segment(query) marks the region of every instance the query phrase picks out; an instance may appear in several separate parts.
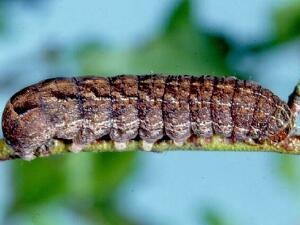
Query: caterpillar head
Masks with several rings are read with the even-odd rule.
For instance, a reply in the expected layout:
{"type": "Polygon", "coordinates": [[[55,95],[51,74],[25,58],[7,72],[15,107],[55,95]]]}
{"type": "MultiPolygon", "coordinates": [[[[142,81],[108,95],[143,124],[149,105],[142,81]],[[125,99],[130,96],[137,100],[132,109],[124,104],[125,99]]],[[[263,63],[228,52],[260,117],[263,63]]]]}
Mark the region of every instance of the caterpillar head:
{"type": "Polygon", "coordinates": [[[19,92],[10,99],[5,108],[2,119],[2,124],[3,134],[8,144],[13,147],[14,151],[14,155],[21,158],[29,160],[34,157],[34,151],[39,147],[46,143],[50,139],[52,134],[51,129],[48,125],[46,116],[41,109],[38,104],[38,96],[36,92],[30,87],[19,92]]]}

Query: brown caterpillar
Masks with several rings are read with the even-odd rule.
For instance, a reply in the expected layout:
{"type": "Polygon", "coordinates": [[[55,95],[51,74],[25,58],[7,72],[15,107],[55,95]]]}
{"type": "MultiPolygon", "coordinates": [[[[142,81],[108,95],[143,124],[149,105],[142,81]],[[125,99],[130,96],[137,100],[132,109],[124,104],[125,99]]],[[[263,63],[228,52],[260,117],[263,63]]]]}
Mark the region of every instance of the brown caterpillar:
{"type": "Polygon", "coordinates": [[[139,138],[143,139],[143,149],[151,151],[153,143],[163,138],[170,138],[179,146],[193,134],[198,136],[209,137],[216,134],[233,141],[242,141],[263,142],[267,140],[278,143],[287,138],[290,134],[295,125],[295,119],[299,109],[299,93],[291,95],[289,106],[270,91],[253,82],[240,80],[233,77],[225,78],[206,76],[165,76],[157,75],[135,76],[127,76],[123,75],[109,78],[99,77],[65,78],[58,78],[46,80],[28,87],[15,94],[8,102],[3,113],[2,124],[4,136],[8,144],[13,147],[15,156],[27,159],[32,159],[38,151],[44,151],[52,139],[62,139],[72,142],[71,150],[75,152],[80,151],[83,146],[104,138],[108,136],[115,142],[116,149],[121,150],[126,148],[126,142],[132,139],[139,138]]]}

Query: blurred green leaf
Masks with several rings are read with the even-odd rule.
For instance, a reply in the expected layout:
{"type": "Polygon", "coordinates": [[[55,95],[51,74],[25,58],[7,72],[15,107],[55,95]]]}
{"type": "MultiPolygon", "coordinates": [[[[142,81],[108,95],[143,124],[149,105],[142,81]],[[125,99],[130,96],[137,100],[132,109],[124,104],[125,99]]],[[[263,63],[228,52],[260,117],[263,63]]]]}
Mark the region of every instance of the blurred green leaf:
{"type": "Polygon", "coordinates": [[[91,42],[83,44],[77,52],[76,57],[83,73],[104,75],[121,74],[142,74],[157,73],[180,74],[213,74],[218,75],[227,74],[231,73],[227,66],[226,59],[229,50],[229,46],[225,40],[221,37],[207,33],[193,23],[191,12],[191,5],[189,0],[181,1],[170,18],[163,33],[145,46],[127,51],[109,51],[103,48],[96,42],[91,42]]]}
{"type": "Polygon", "coordinates": [[[279,45],[295,40],[300,37],[300,0],[287,0],[282,4],[275,10],[273,12],[272,22],[274,27],[274,35],[267,39],[260,42],[256,42],[251,44],[240,44],[236,45],[238,51],[235,53],[236,49],[231,49],[232,53],[235,54],[237,58],[241,58],[246,57],[250,55],[257,54],[263,54],[270,49],[275,47],[275,48],[279,45]]]}
{"type": "Polygon", "coordinates": [[[286,179],[292,181],[294,181],[297,175],[297,172],[295,162],[293,158],[291,157],[282,157],[279,164],[279,170],[281,175],[286,179]]]}
{"type": "Polygon", "coordinates": [[[215,36],[204,31],[198,26],[194,22],[192,18],[191,1],[183,0],[179,4],[170,18],[165,31],[162,35],[143,48],[136,51],[132,61],[132,68],[136,67],[138,71],[150,72],[182,74],[214,74],[219,75],[224,74],[228,74],[229,70],[226,64],[226,57],[228,52],[222,50],[228,49],[228,44],[215,36]]]}
{"type": "Polygon", "coordinates": [[[68,158],[67,166],[66,170],[68,174],[67,176],[70,191],[68,201],[69,206],[96,224],[134,224],[120,212],[116,209],[115,196],[117,190],[125,180],[129,178],[129,176],[135,167],[136,154],[131,152],[119,154],[115,153],[92,154],[88,153],[74,156],[68,158]]]}
{"type": "Polygon", "coordinates": [[[261,43],[257,43],[251,46],[247,46],[243,51],[247,52],[248,51],[256,53],[260,53],[266,51],[267,51],[271,48],[278,46],[279,44],[283,44],[287,42],[292,41],[300,37],[300,0],[289,0],[281,6],[274,12],[273,16],[272,21],[274,25],[274,35],[272,38],[261,43]]]}
{"type": "Polygon", "coordinates": [[[112,61],[107,61],[107,57],[110,58],[109,55],[109,51],[103,49],[99,43],[95,41],[91,41],[86,43],[85,43],[80,46],[79,47],[75,53],[75,56],[77,60],[80,67],[80,70],[85,74],[93,74],[104,75],[106,71],[106,67],[108,67],[107,63],[112,64],[112,63],[114,56],[110,59],[112,61]]]}
{"type": "Polygon", "coordinates": [[[93,224],[81,216],[75,213],[70,210],[63,207],[58,203],[46,203],[48,204],[41,205],[37,208],[33,208],[25,213],[23,212],[17,213],[9,218],[7,224],[20,225],[45,225],[62,224],[83,225],[81,224],[88,225],[93,225],[93,224]]]}
{"type": "Polygon", "coordinates": [[[99,202],[92,207],[88,209],[82,210],[80,213],[90,220],[94,222],[93,224],[118,225],[131,225],[138,224],[137,222],[125,215],[124,216],[124,212],[120,211],[116,208],[116,203],[112,201],[104,203],[99,203],[99,202]]]}
{"type": "Polygon", "coordinates": [[[120,184],[124,182],[133,171],[135,163],[136,155],[137,154],[129,152],[130,153],[117,154],[119,153],[105,153],[100,157],[94,157],[93,161],[95,173],[93,177],[93,183],[92,187],[94,187],[93,192],[95,196],[97,201],[101,201],[107,198],[113,194],[116,190],[116,189],[120,187],[120,184]],[[102,185],[104,181],[105,185],[102,185]]]}
{"type": "Polygon", "coordinates": [[[64,161],[63,157],[53,157],[51,158],[43,158],[35,160],[31,162],[13,162],[12,165],[14,177],[13,181],[13,188],[14,198],[13,211],[23,210],[27,207],[33,207],[37,206],[46,202],[52,201],[60,196],[61,198],[66,192],[66,187],[65,174],[62,168],[64,161]]]}
{"type": "MultiPolygon", "coordinates": [[[[13,172],[14,176],[13,185],[15,194],[12,207],[9,216],[16,215],[27,212],[29,215],[33,215],[36,210],[46,204],[50,204],[50,202],[60,202],[62,206],[72,208],[84,215],[96,214],[87,220],[91,221],[94,217],[107,222],[105,224],[123,224],[115,222],[127,219],[114,208],[114,196],[117,190],[128,177],[134,168],[135,154],[131,153],[126,153],[120,154],[116,153],[90,154],[82,154],[48,158],[43,158],[28,162],[15,162],[13,165],[13,172]],[[108,221],[116,221],[113,223],[108,221]]],[[[45,215],[40,215],[44,218],[48,218],[47,211],[44,211],[45,215]]],[[[53,214],[53,211],[48,212],[53,214]]]]}
{"type": "Polygon", "coordinates": [[[298,0],[290,0],[289,2],[279,9],[276,13],[274,18],[275,24],[276,33],[278,41],[279,42],[284,42],[296,38],[300,36],[300,1],[298,0]]]}
{"type": "Polygon", "coordinates": [[[206,223],[204,224],[211,225],[233,225],[232,223],[228,223],[230,222],[219,212],[215,209],[211,208],[206,208],[208,209],[205,209],[202,215],[202,220],[206,223]]]}
{"type": "Polygon", "coordinates": [[[165,28],[167,32],[171,33],[173,32],[177,33],[179,29],[187,29],[187,27],[190,29],[194,29],[197,27],[194,25],[194,21],[192,20],[191,7],[191,1],[189,0],[181,0],[174,10],[168,21],[166,28],[165,28]]]}
{"type": "Polygon", "coordinates": [[[299,192],[300,184],[300,167],[299,162],[300,162],[297,158],[290,156],[281,156],[277,162],[278,173],[277,173],[280,177],[282,181],[286,182],[291,188],[292,189],[298,192],[299,192]]]}
{"type": "Polygon", "coordinates": [[[120,186],[129,176],[133,171],[136,159],[136,154],[131,152],[119,154],[117,153],[105,153],[97,154],[85,153],[78,155],[73,155],[67,158],[67,161],[65,165],[66,176],[68,183],[68,188],[70,196],[70,200],[77,200],[87,204],[95,204],[95,202],[106,202],[112,199],[116,191],[120,186]]]}

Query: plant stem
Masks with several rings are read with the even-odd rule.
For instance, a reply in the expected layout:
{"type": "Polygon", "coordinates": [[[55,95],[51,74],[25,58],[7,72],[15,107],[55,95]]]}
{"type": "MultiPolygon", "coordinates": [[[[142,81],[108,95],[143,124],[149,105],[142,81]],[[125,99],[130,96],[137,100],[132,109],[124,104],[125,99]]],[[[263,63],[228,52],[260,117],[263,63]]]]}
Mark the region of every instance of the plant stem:
{"type": "MultiPolygon", "coordinates": [[[[175,150],[184,151],[242,151],[265,152],[273,152],[289,154],[300,154],[300,136],[294,136],[287,139],[287,140],[280,144],[275,145],[270,143],[256,144],[250,144],[242,142],[237,142],[233,143],[218,136],[215,136],[209,140],[202,138],[197,137],[193,137],[186,141],[183,146],[179,147],[175,146],[171,140],[165,140],[154,144],[152,151],[156,152],[177,151],[175,150]]],[[[140,140],[134,140],[127,143],[126,149],[119,151],[114,148],[113,141],[109,140],[101,141],[94,144],[89,145],[83,148],[82,152],[92,152],[96,153],[107,152],[138,151],[142,149],[141,148],[142,144],[140,140]]],[[[70,152],[70,145],[66,144],[61,141],[55,140],[48,154],[40,155],[36,157],[41,157],[53,155],[70,152]]],[[[0,142],[0,160],[9,160],[18,158],[13,154],[13,149],[7,145],[3,139],[0,142]]]]}

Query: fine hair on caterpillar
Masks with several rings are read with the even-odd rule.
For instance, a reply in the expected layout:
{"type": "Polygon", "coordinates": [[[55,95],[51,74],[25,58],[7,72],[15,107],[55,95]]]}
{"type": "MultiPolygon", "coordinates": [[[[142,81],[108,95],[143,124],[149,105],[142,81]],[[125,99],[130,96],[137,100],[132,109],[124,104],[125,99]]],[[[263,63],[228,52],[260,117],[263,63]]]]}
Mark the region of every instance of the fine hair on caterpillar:
{"type": "Polygon", "coordinates": [[[26,159],[33,159],[37,153],[47,151],[50,142],[56,139],[62,139],[72,143],[70,151],[79,152],[87,145],[108,137],[114,141],[116,150],[126,149],[128,141],[138,138],[143,140],[141,148],[147,151],[151,151],[153,144],[162,139],[171,139],[177,146],[181,146],[192,135],[208,138],[217,135],[234,142],[239,141],[250,143],[262,143],[266,141],[276,144],[280,143],[291,135],[295,126],[296,117],[300,110],[300,92],[296,89],[290,97],[289,102],[285,103],[270,91],[251,81],[240,80],[234,77],[153,75],[138,76],[132,75],[123,75],[112,77],[92,77],[56,78],[43,81],[25,88],[11,97],[4,110],[2,121],[3,132],[7,143],[14,149],[14,155],[26,159]]]}

